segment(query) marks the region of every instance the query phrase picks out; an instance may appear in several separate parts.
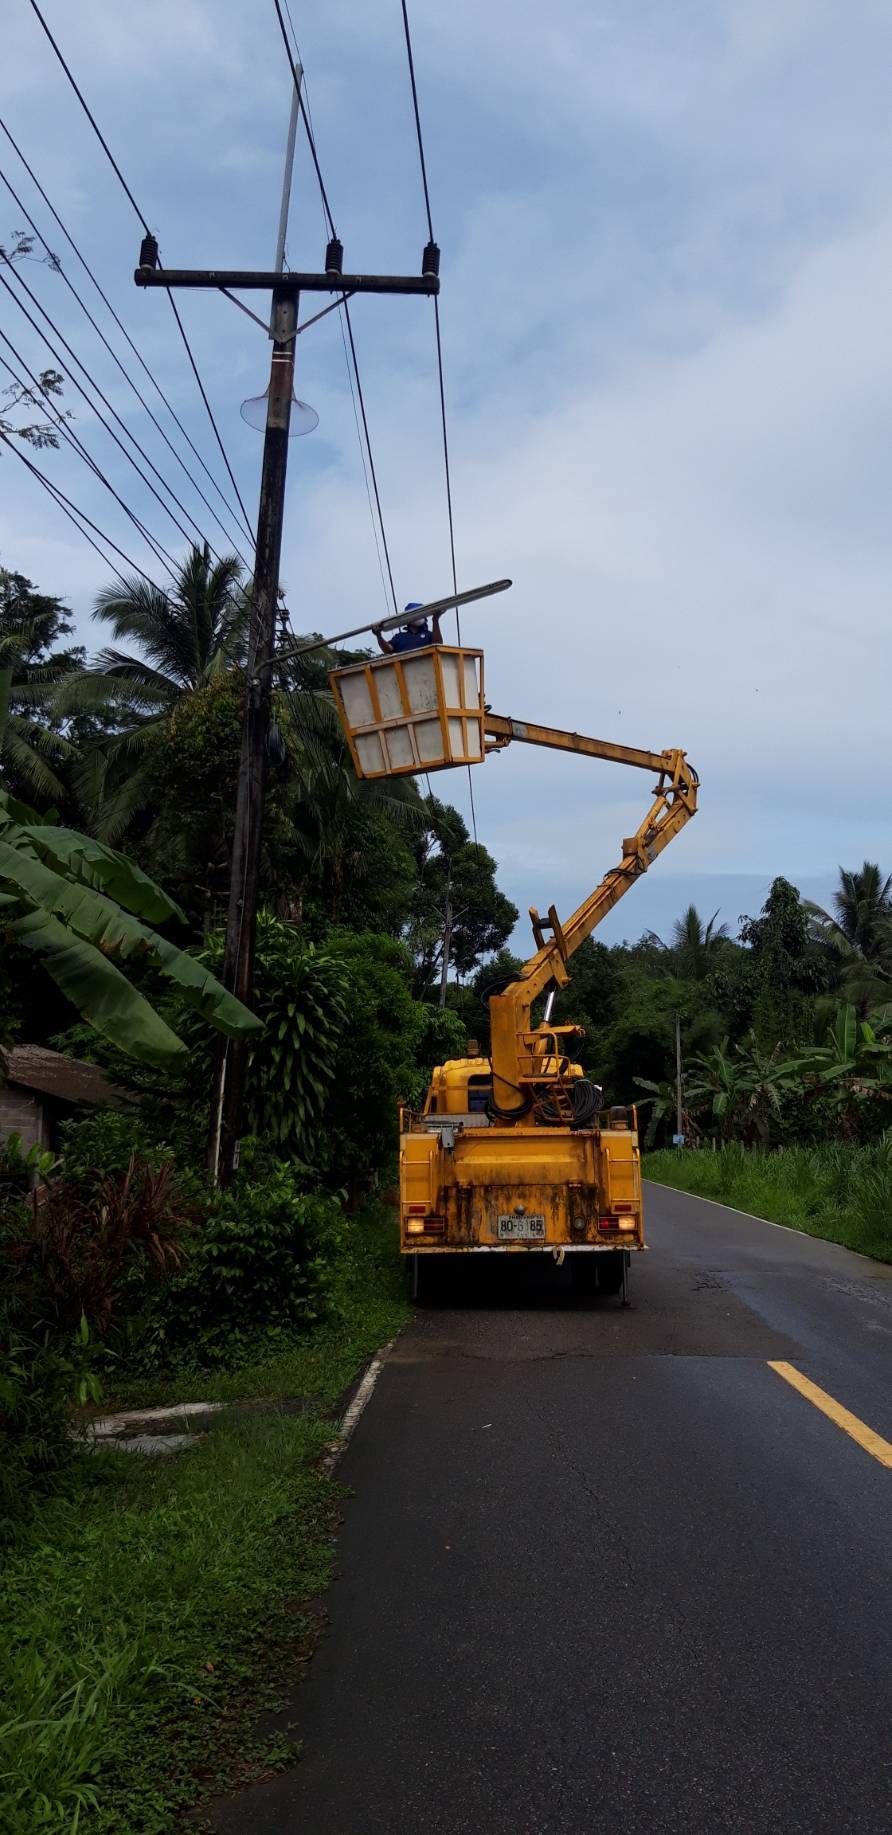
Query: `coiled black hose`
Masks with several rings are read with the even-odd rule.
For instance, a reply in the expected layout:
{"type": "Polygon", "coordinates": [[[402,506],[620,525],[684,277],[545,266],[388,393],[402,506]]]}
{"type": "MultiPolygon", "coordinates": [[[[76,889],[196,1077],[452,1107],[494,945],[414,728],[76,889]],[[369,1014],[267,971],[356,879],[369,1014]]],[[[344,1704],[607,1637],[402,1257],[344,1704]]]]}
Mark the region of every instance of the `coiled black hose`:
{"type": "Polygon", "coordinates": [[[572,1085],[574,1114],[571,1125],[574,1130],[590,1126],[603,1104],[603,1090],[586,1078],[579,1078],[572,1085]]]}

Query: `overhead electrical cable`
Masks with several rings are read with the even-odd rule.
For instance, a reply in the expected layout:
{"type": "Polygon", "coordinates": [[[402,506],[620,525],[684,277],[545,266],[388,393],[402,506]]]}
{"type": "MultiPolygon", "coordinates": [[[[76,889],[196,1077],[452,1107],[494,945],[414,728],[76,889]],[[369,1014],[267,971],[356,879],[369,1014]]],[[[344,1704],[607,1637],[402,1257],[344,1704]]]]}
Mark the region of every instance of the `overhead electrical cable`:
{"type": "MultiPolygon", "coordinates": [[[[69,369],[68,373],[71,381],[167,515],[191,546],[195,538],[182,524],[120,439],[77,378],[69,369]]],[[[179,500],[171,490],[94,379],[63,336],[57,332],[60,341],[70,358],[82,372],[91,387],[180,508],[179,500]]],[[[0,283],[12,297],[22,313],[47,346],[57,363],[64,367],[64,360],[50,338],[20,300],[4,275],[0,272],[0,283]]],[[[54,323],[14,266],[9,271],[31,300],[48,324],[54,323]]],[[[197,524],[192,524],[202,540],[201,532],[197,524]]]]}
{"type": "MultiPolygon", "coordinates": [[[[125,340],[205,474],[228,514],[238,517],[190,436],[161,386],[82,253],[6,124],[0,117],[0,127],[75,255],[112,317],[125,340]]],[[[217,514],[204,497],[200,487],[176,450],[172,447],[176,457],[220,527],[231,542],[232,534],[226,531],[217,514]]]]}
{"type": "MultiPolygon", "coordinates": [[[[454,593],[458,592],[456,563],[453,507],[439,304],[438,296],[434,295],[436,350],[441,427],[446,493],[451,568],[454,593]]],[[[409,20],[406,0],[401,0],[401,7],[426,217],[430,242],[435,242],[419,103],[409,20]]],[[[474,842],[478,846],[473,784],[470,764],[467,768],[474,842]]],[[[458,642],[461,643],[461,626],[459,610],[456,606],[456,626],[458,642]]]]}
{"type": "Polygon", "coordinates": [[[110,568],[122,582],[127,584],[120,573],[80,526],[77,517],[85,524],[134,571],[140,575],[156,592],[163,592],[155,581],[73,502],[26,455],[8,434],[0,430],[0,439],[10,448],[65,512],[110,568]]]}
{"type": "Polygon", "coordinates": [[[80,438],[69,424],[65,415],[42,389],[40,379],[30,368],[5,332],[0,329],[0,336],[29,380],[25,382],[1,354],[0,360],[17,385],[33,400],[34,404],[51,424],[55,421],[54,431],[69,443],[113,497],[154,552],[157,558],[175,568],[176,564],[171,556],[156,539],[119,494],[80,438]]]}
{"type": "MultiPolygon", "coordinates": [[[[232,540],[219,518],[145,399],[126,366],[121,360],[45,238],[1,167],[0,178],[35,235],[45,250],[55,272],[61,277],[144,410],[193,485],[205,506],[228,540],[232,540]]],[[[247,568],[250,564],[235,546],[238,557],[247,568]]]]}
{"type": "MultiPolygon", "coordinates": [[[[140,208],[96,120],[35,0],[30,0],[31,5],[126,195],[146,235],[150,235],[151,231],[146,217],[140,208]]],[[[181,318],[172,294],[168,288],[167,294],[184,346],[243,517],[249,541],[253,544],[255,538],[250,529],[250,522],[224,445],[181,318]]]]}
{"type": "MultiPolygon", "coordinates": [[[[381,548],[378,547],[378,534],[372,513],[373,528],[380,569],[382,547],[386,565],[385,596],[389,582],[389,594],[394,610],[398,610],[394,579],[382,509],[376,468],[373,454],[348,302],[345,298],[342,302],[342,333],[355,417],[358,403],[365,445],[365,451],[360,437],[360,450],[368,495],[370,478],[377,514],[381,548]],[[346,350],[349,339],[349,358],[346,350]]],[[[335,235],[335,225],[322,173],[309,113],[305,77],[301,88],[298,64],[292,51],[280,1],[273,0],[293,82],[300,98],[299,112],[302,119],[318,183],[327,230],[331,236],[335,235]]],[[[288,20],[294,33],[293,23],[288,9],[288,20]]]]}
{"type": "MultiPolygon", "coordinates": [[[[333,237],[336,232],[333,218],[315,144],[315,140],[305,107],[299,104],[299,112],[303,119],[304,126],[321,196],[329,232],[333,237]]],[[[300,98],[300,84],[297,66],[291,49],[280,0],[273,0],[288,61],[291,71],[293,84],[300,98]]]]}
{"type": "MultiPolygon", "coordinates": [[[[380,512],[380,497],[376,487],[375,493],[378,503],[378,516],[377,521],[369,473],[374,470],[374,460],[369,446],[367,459],[368,429],[365,422],[366,436],[364,440],[357,401],[357,393],[345,327],[345,314],[341,310],[338,319],[346,372],[351,399],[377,561],[387,609],[396,608],[396,600],[391,576],[389,589],[382,557],[382,546],[386,548],[386,536],[380,512]]],[[[308,134],[315,145],[309,96],[309,84],[304,70],[300,96],[308,134]]],[[[298,64],[302,65],[288,0],[285,0],[285,8],[295,47],[298,64]]],[[[323,219],[327,232],[330,228],[330,215],[320,197],[323,219]]],[[[335,304],[340,308],[345,303],[339,299],[335,304]]],[[[292,62],[293,75],[296,68],[292,62]]],[[[388,573],[390,568],[388,555],[388,573]]]]}

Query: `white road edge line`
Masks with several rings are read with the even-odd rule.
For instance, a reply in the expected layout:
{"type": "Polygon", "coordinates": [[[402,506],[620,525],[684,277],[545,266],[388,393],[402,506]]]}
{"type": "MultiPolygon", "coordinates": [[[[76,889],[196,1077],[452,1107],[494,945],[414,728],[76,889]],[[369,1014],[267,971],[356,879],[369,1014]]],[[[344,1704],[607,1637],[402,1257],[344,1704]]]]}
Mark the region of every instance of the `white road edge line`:
{"type": "Polygon", "coordinates": [[[323,1465],[328,1472],[332,1471],[345,1451],[361,1416],[370,1400],[384,1363],[397,1343],[394,1336],[372,1359],[341,1421],[337,1435],[329,1445],[324,1456],[323,1465]]]}
{"type": "Polygon", "coordinates": [[[844,1244],[836,1242],[832,1239],[814,1235],[810,1232],[776,1222],[722,1203],[714,1199],[651,1179],[645,1177],[642,1182],[661,1190],[676,1192],[680,1195],[726,1210],[733,1214],[782,1230],[801,1239],[827,1243],[832,1247],[840,1249],[847,1254],[869,1262],[874,1267],[882,1267],[886,1265],[867,1255],[850,1249],[844,1244]]]}

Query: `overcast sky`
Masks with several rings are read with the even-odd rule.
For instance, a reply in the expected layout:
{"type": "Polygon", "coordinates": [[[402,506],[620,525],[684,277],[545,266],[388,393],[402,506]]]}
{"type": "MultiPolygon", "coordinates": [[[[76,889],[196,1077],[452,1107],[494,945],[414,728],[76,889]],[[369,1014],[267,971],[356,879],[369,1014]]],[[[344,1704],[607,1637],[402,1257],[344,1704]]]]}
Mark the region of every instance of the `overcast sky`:
{"type": "MultiPolygon", "coordinates": [[[[891,10],[876,0],[553,0],[546,10],[522,0],[414,0],[412,12],[434,217],[442,252],[442,308],[460,586],[510,574],[514,590],[464,620],[464,634],[486,645],[487,696],[495,710],[648,747],[684,745],[702,776],[701,814],[603,928],[606,940],[667,928],[689,899],[735,923],[780,872],[823,898],[838,867],[877,857],[889,869],[889,480],[892,452],[891,10]]],[[[44,11],[171,266],[271,266],[274,252],[290,80],[271,0],[44,0],[44,11]]],[[[297,0],[292,6],[322,166],[348,269],[418,272],[426,232],[397,0],[297,0]]],[[[132,286],[141,232],[26,0],[5,0],[2,115],[216,476],[224,477],[165,297],[132,286]]],[[[299,341],[297,389],[320,413],[319,431],[291,445],[283,576],[296,629],[340,629],[385,608],[336,314],[299,341]]],[[[478,830],[516,903],[572,909],[617,854],[647,804],[647,776],[515,747],[474,774],[478,830]]],[[[450,584],[431,303],[360,298],[352,310],[399,600],[439,596],[450,584]]],[[[89,608],[108,572],[8,449],[0,462],[0,560],[71,603],[87,644],[100,642],[89,608]]],[[[239,401],[265,388],[269,349],[262,333],[222,297],[189,294],[180,305],[252,521],[262,440],[239,420],[239,401]]],[[[224,540],[57,275],[33,261],[20,272],[217,547],[224,540]]],[[[158,577],[160,565],[78,457],[61,450],[37,461],[131,556],[158,577]]],[[[76,429],[126,500],[174,554],[185,544],[69,382],[76,429]]],[[[125,346],[2,135],[0,165],[123,357],[125,346]]],[[[288,255],[292,266],[322,266],[326,234],[306,149],[298,157],[288,255]]],[[[53,360],[4,291],[0,324],[33,367],[53,360]]],[[[0,241],[23,223],[0,184],[0,241]]],[[[467,812],[468,780],[456,774],[435,785],[467,812]]]]}

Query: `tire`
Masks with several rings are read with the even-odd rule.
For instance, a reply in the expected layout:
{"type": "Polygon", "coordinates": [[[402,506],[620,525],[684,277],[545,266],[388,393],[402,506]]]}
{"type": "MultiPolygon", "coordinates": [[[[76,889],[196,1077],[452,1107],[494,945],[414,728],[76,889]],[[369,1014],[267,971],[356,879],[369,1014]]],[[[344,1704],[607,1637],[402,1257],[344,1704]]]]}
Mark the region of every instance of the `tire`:
{"type": "Polygon", "coordinates": [[[436,1264],[439,1259],[415,1253],[411,1258],[410,1290],[411,1298],[416,1306],[425,1307],[431,1303],[439,1284],[436,1264]]]}
{"type": "Polygon", "coordinates": [[[591,1297],[599,1291],[597,1263],[603,1258],[593,1253],[577,1253],[572,1254],[570,1258],[571,1283],[574,1291],[580,1295],[591,1297]]]}
{"type": "Polygon", "coordinates": [[[624,1264],[624,1255],[621,1250],[592,1257],[597,1262],[597,1292],[605,1296],[615,1296],[621,1292],[623,1286],[624,1264]]]}

